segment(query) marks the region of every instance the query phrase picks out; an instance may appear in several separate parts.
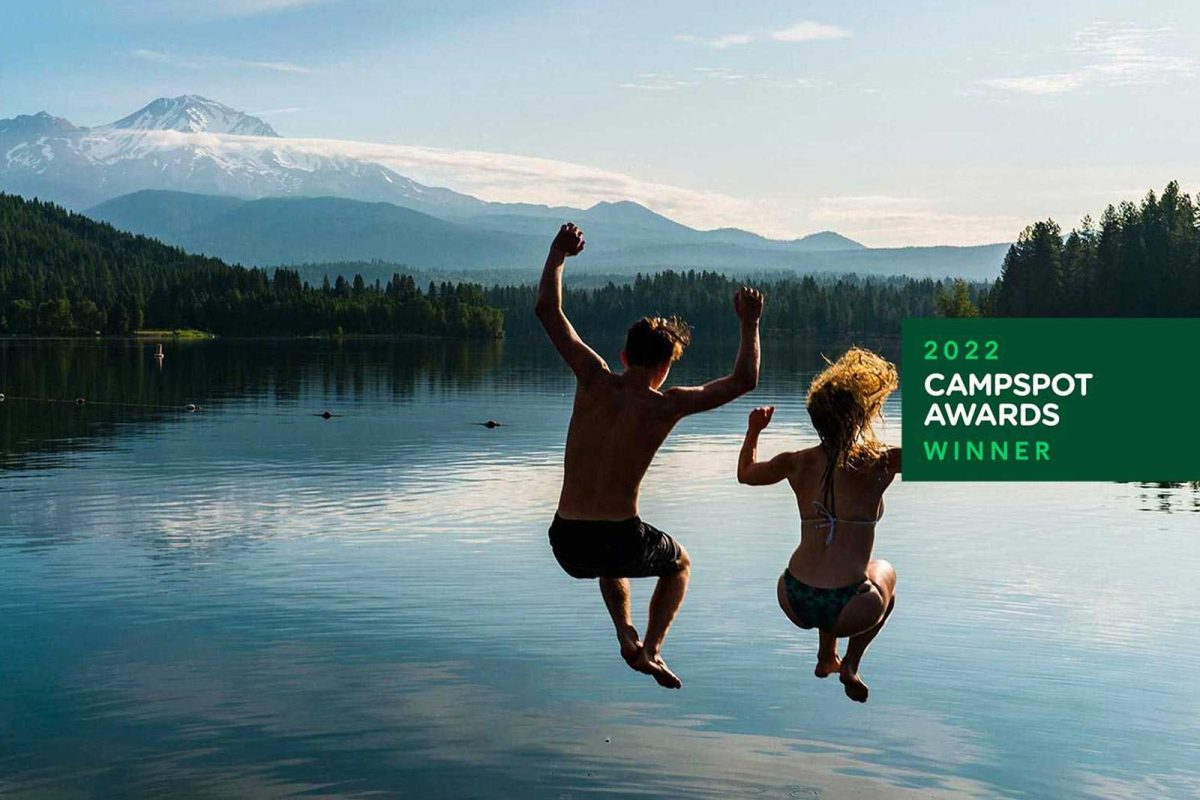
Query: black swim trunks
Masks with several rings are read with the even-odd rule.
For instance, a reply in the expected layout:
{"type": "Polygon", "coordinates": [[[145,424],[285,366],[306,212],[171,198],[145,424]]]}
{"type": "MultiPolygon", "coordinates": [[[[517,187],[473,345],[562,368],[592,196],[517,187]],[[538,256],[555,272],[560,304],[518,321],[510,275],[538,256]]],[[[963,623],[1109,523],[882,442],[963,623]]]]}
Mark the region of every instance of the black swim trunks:
{"type": "Polygon", "coordinates": [[[556,559],[567,574],[577,579],[658,577],[676,574],[680,569],[681,547],[671,536],[636,517],[620,521],[584,521],[564,519],[556,514],[549,531],[549,539],[556,559]]]}

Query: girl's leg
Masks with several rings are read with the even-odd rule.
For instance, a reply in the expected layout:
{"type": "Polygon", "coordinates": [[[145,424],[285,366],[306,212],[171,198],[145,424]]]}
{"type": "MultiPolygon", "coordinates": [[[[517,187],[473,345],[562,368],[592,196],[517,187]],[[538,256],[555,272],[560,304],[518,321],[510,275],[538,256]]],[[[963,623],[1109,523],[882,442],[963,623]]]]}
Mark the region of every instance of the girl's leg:
{"type": "Polygon", "coordinates": [[[790,621],[798,627],[807,629],[807,627],[795,613],[792,608],[787,595],[785,579],[782,574],[777,582],[777,601],[780,608],[790,621]]]}
{"type": "Polygon", "coordinates": [[[831,674],[840,672],[841,664],[837,651],[837,637],[832,633],[819,629],[819,647],[817,657],[817,663],[813,673],[819,678],[824,678],[831,674]]]}
{"type": "MultiPolygon", "coordinates": [[[[820,637],[816,666],[813,673],[819,678],[823,678],[840,670],[841,663],[837,654],[837,638],[834,634],[824,631],[818,631],[820,637]]],[[[792,623],[803,629],[810,629],[797,615],[792,608],[787,595],[785,578],[782,574],[777,583],[777,600],[781,609],[792,623]]]]}
{"type": "Polygon", "coordinates": [[[894,608],[895,600],[896,571],[888,561],[876,560],[868,563],[867,572],[872,589],[853,598],[841,612],[835,632],[849,636],[849,641],[840,668],[840,679],[849,698],[858,702],[867,702],[869,690],[858,674],[861,660],[867,648],[882,629],[894,608]]]}

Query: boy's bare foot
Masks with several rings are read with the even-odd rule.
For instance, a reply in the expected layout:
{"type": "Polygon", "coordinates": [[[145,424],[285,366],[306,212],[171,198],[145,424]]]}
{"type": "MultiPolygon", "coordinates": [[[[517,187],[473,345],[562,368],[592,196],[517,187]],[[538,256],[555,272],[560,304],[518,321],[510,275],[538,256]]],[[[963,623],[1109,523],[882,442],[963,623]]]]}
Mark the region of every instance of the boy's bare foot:
{"type": "Polygon", "coordinates": [[[678,689],[682,687],[682,682],[668,667],[660,656],[650,656],[643,646],[638,652],[631,666],[636,670],[652,676],[660,686],[667,688],[678,689]]]}
{"type": "Polygon", "coordinates": [[[824,678],[834,673],[840,672],[842,663],[837,653],[835,652],[829,655],[819,654],[814,672],[814,675],[818,678],[824,678]]]}
{"type": "Polygon", "coordinates": [[[851,669],[848,664],[843,664],[840,670],[840,680],[843,685],[846,696],[856,702],[863,703],[867,702],[869,692],[869,688],[861,679],[856,670],[851,669]]]}
{"type": "Polygon", "coordinates": [[[618,634],[621,656],[630,668],[635,670],[640,671],[635,662],[638,655],[642,649],[642,645],[638,633],[634,627],[630,626],[625,630],[618,634]]]}

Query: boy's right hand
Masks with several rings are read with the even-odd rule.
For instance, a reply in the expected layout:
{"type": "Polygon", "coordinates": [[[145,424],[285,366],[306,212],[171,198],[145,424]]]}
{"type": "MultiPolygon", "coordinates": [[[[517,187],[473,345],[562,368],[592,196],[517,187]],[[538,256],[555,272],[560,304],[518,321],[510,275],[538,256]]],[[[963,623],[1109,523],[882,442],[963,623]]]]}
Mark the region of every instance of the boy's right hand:
{"type": "Polygon", "coordinates": [[[753,409],[750,413],[749,418],[749,430],[755,433],[759,433],[768,426],[773,415],[774,410],[774,406],[764,406],[753,409]]]}
{"type": "Polygon", "coordinates": [[[551,250],[558,252],[567,257],[578,255],[584,249],[585,243],[583,231],[570,221],[562,225],[551,246],[551,250]]]}

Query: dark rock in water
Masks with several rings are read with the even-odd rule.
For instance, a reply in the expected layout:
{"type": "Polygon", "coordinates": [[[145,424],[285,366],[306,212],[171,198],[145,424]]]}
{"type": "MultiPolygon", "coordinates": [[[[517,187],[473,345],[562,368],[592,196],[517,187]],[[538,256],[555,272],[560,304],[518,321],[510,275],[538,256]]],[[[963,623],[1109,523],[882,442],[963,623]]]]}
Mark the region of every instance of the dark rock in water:
{"type": "Polygon", "coordinates": [[[487,428],[492,429],[503,426],[505,424],[500,422],[493,419],[490,419],[484,422],[476,423],[487,428]]]}
{"type": "Polygon", "coordinates": [[[325,410],[319,415],[323,418],[328,420],[334,416],[332,412],[325,410]]]}

